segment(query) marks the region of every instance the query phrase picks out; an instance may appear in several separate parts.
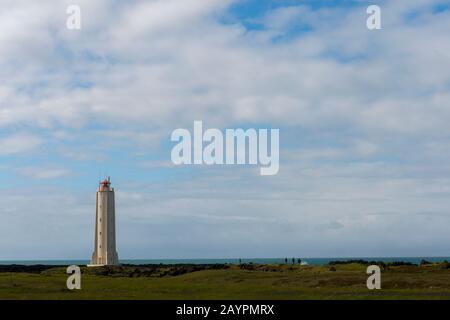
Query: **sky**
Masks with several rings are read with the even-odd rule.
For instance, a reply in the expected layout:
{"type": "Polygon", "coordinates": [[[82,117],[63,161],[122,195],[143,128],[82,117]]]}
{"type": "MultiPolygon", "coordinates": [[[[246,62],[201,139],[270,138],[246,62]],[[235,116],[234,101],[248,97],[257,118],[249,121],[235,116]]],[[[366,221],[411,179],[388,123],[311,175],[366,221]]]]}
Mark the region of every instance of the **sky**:
{"type": "Polygon", "coordinates": [[[100,178],[109,175],[116,192],[117,249],[121,259],[156,258],[315,257],[450,256],[450,45],[450,3],[438,0],[352,1],[237,0],[61,1],[0,0],[0,227],[0,259],[90,259],[94,243],[95,193],[100,178]],[[178,128],[192,129],[194,120],[202,120],[204,128],[280,128],[280,170],[276,176],[260,176],[258,166],[244,165],[208,166],[174,166],[170,161],[172,131],[178,128]],[[66,29],[67,5],[78,4],[81,10],[81,30],[66,29]],[[367,8],[371,4],[380,5],[382,30],[367,30],[367,8]]]}

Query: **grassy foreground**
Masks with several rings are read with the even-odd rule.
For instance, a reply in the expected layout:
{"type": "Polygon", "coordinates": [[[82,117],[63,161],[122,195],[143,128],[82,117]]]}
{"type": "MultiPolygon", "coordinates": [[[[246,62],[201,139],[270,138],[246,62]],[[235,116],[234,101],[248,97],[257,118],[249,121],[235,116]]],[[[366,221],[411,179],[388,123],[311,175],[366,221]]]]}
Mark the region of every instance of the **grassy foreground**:
{"type": "Polygon", "coordinates": [[[91,268],[82,267],[81,290],[70,291],[66,287],[67,275],[64,268],[54,268],[35,273],[19,272],[0,272],[0,299],[450,299],[450,268],[441,264],[418,266],[389,266],[382,271],[382,290],[369,291],[366,286],[366,266],[361,264],[347,264],[331,266],[266,265],[224,266],[213,268],[182,268],[182,272],[174,266],[149,269],[135,266],[121,267],[115,269],[91,268]]]}

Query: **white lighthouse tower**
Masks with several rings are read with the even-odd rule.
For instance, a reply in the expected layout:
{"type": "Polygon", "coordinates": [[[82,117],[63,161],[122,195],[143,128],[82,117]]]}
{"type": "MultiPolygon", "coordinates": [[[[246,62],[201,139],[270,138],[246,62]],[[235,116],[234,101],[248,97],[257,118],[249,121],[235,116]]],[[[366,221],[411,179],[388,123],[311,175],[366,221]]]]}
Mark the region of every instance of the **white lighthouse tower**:
{"type": "Polygon", "coordinates": [[[116,249],[115,217],[115,205],[114,188],[110,188],[110,177],[100,182],[96,195],[96,211],[95,234],[95,245],[90,266],[117,265],[118,263],[118,255],[116,249]]]}

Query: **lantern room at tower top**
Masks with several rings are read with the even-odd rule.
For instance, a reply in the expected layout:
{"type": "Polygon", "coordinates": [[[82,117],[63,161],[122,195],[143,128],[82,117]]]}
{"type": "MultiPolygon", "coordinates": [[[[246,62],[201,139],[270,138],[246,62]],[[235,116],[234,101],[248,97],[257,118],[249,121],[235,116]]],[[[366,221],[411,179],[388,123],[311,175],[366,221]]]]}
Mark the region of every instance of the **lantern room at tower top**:
{"type": "Polygon", "coordinates": [[[108,177],[108,178],[101,181],[100,180],[99,186],[99,190],[97,191],[110,191],[110,186],[111,182],[110,181],[110,177],[108,177]]]}

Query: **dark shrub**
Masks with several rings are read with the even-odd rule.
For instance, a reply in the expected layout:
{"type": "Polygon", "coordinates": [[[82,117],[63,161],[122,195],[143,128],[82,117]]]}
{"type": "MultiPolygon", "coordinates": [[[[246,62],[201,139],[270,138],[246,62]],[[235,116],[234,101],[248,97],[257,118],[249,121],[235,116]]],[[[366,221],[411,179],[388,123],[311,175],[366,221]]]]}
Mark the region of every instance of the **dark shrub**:
{"type": "Polygon", "coordinates": [[[429,265],[432,264],[428,261],[424,259],[422,259],[420,263],[421,266],[425,265],[429,265]]]}
{"type": "Polygon", "coordinates": [[[416,266],[416,265],[410,262],[396,261],[388,263],[388,266],[416,266]]]}

